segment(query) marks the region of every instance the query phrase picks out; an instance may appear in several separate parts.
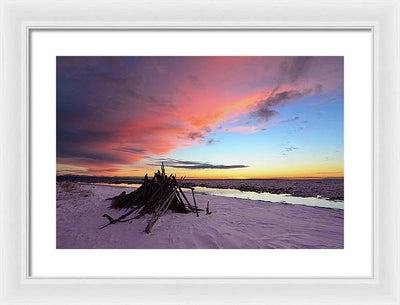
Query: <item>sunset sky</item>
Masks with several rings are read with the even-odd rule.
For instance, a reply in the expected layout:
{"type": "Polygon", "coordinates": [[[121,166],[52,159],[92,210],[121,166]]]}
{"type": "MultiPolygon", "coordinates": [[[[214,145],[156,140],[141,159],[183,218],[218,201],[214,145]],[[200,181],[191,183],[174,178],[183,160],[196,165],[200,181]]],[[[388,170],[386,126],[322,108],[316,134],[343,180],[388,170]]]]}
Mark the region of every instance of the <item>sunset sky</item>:
{"type": "Polygon", "coordinates": [[[71,174],[82,175],[125,176],[142,176],[146,173],[152,174],[163,160],[168,172],[192,178],[262,178],[285,177],[343,177],[343,57],[69,57],[57,56],[57,175],[71,174]]]}

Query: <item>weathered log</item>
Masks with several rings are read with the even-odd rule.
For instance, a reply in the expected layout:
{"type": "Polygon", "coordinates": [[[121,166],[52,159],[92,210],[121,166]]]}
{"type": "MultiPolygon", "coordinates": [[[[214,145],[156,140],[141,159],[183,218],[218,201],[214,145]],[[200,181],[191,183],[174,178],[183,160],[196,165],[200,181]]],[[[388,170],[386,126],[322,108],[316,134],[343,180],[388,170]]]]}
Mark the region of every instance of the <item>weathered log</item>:
{"type": "Polygon", "coordinates": [[[121,192],[119,195],[112,197],[105,199],[107,200],[114,200],[118,198],[124,197],[126,195],[126,191],[121,192]]]}
{"type": "Polygon", "coordinates": [[[195,211],[185,195],[180,186],[176,180],[176,179],[174,176],[173,179],[177,186],[178,190],[182,196],[185,200],[188,205],[189,209],[193,212],[195,212],[195,211]]]}
{"type": "Polygon", "coordinates": [[[106,199],[108,200],[112,200],[112,203],[111,208],[114,208],[114,206],[118,206],[122,201],[125,198],[126,192],[124,191],[122,192],[118,195],[114,197],[106,199]]]}
{"type": "Polygon", "coordinates": [[[146,234],[147,233],[150,233],[152,228],[154,225],[159,219],[167,210],[171,202],[173,201],[174,195],[175,192],[173,192],[162,205],[160,205],[158,209],[154,212],[153,216],[148,223],[148,224],[145,229],[146,234]]]}

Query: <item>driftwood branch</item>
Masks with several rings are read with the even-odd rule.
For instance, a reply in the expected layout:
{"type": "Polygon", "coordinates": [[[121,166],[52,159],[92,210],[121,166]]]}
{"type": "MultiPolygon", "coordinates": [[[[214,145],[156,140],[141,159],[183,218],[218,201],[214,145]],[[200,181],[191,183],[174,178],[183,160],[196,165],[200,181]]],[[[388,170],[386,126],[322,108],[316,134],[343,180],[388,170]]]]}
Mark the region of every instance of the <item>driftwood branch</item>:
{"type": "Polygon", "coordinates": [[[194,193],[194,189],[192,188],[191,188],[193,199],[195,207],[195,212],[196,210],[197,217],[199,217],[197,206],[197,205],[194,193]]]}
{"type": "Polygon", "coordinates": [[[209,201],[207,201],[206,214],[207,215],[213,214],[212,213],[209,208],[209,201]]]}

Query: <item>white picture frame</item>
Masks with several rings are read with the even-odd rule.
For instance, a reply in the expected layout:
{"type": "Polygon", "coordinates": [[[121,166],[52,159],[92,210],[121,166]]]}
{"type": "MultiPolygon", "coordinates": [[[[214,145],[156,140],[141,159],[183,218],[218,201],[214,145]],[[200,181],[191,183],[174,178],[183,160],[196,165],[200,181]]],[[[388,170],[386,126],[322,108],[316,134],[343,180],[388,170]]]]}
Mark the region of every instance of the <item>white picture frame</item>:
{"type": "Polygon", "coordinates": [[[136,1],[58,1],[22,0],[18,1],[1,1],[1,34],[2,40],[1,63],[1,156],[0,161],[1,213],[1,304],[86,304],[94,303],[157,304],[187,303],[198,304],[259,304],[264,303],[287,304],[400,304],[399,235],[400,231],[398,219],[400,211],[396,194],[400,160],[399,142],[399,75],[400,1],[365,2],[356,0],[338,1],[229,1],[136,1]],[[373,140],[373,202],[374,269],[372,278],[262,278],[254,279],[166,278],[130,279],[118,278],[33,278],[29,276],[29,202],[30,198],[29,153],[29,82],[29,32],[35,29],[50,30],[75,29],[155,29],[308,29],[320,30],[337,29],[370,29],[373,34],[373,105],[374,109],[373,140]]]}

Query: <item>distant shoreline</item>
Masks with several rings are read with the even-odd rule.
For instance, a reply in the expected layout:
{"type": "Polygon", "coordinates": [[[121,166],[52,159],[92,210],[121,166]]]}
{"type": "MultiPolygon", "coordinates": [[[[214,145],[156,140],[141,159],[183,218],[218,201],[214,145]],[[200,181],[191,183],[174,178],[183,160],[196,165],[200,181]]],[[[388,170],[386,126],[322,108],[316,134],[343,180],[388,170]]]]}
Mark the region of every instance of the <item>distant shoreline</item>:
{"type": "MultiPolygon", "coordinates": [[[[136,183],[139,181],[143,181],[144,177],[136,177],[114,176],[96,176],[74,175],[57,175],[56,177],[57,181],[73,181],[96,180],[103,180],[111,183],[118,183],[117,181],[121,181],[120,183],[136,183]]],[[[243,180],[344,180],[344,177],[286,177],[264,178],[191,178],[185,177],[185,180],[236,180],[234,181],[243,180]]]]}

